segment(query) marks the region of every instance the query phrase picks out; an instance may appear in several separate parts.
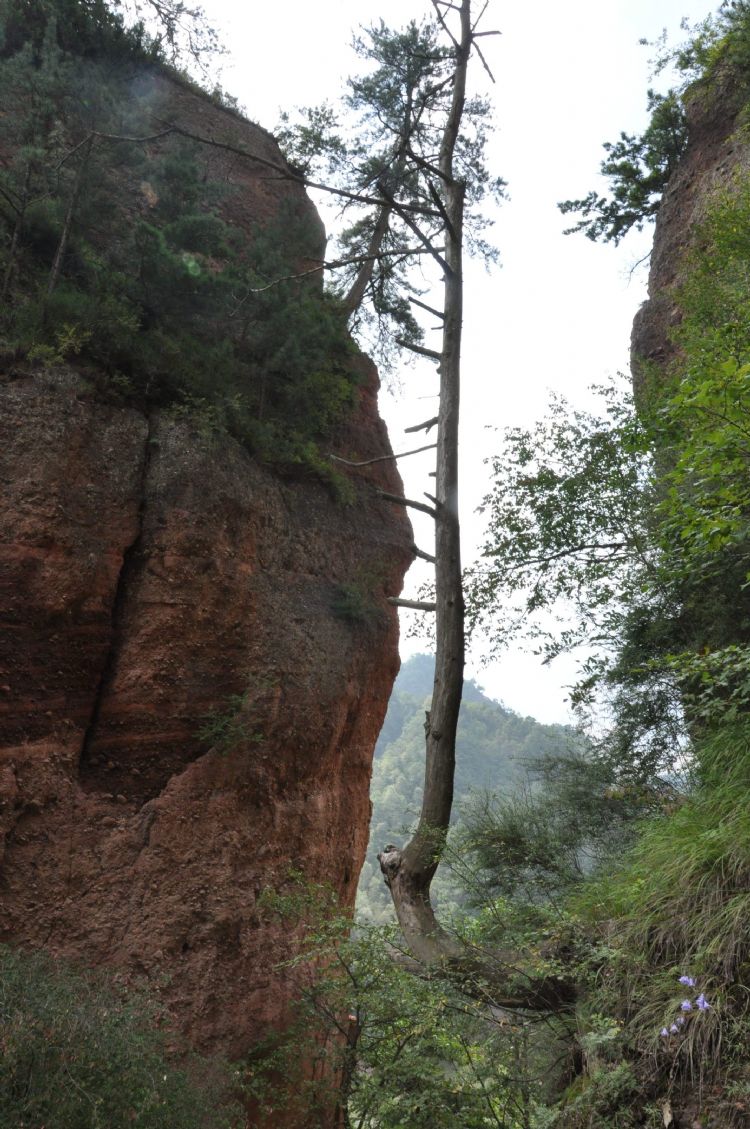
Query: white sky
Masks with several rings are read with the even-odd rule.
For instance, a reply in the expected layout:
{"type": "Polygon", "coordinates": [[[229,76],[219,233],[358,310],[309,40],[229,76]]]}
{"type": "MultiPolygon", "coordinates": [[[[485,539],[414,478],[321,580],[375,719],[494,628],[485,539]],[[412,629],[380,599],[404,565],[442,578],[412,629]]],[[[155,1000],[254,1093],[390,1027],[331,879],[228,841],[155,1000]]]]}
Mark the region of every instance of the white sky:
{"type": "MultiPolygon", "coordinates": [[[[508,181],[510,198],[497,213],[492,237],[500,249],[502,266],[489,275],[476,263],[467,270],[462,407],[462,516],[465,537],[464,560],[468,564],[482,535],[482,521],[473,514],[489,484],[483,461],[498,443],[490,429],[531,422],[543,413],[551,388],[579,404],[587,402],[586,388],[627,367],[631,319],[645,297],[646,269],[630,270],[649,251],[650,233],[630,236],[619,249],[561,233],[571,219],[558,213],[556,201],[583,196],[597,185],[602,142],[643,129],[651,52],[638,39],[655,39],[665,27],[677,41],[681,17],[697,22],[711,11],[710,0],[544,0],[508,4],[492,0],[482,25],[503,33],[482,43],[497,80],[494,90],[497,130],[489,152],[492,171],[508,181]]],[[[357,62],[349,46],[353,29],[380,20],[397,27],[428,12],[427,0],[289,0],[285,3],[204,0],[205,11],[232,52],[223,69],[222,84],[240,100],[250,118],[272,130],[280,110],[336,98],[357,62]]],[[[513,709],[545,721],[569,721],[565,686],[574,680],[574,663],[561,658],[545,669],[534,656],[514,651],[504,661],[471,671],[490,694],[513,709]]],[[[420,399],[434,390],[433,366],[405,370],[401,395],[381,392],[381,410],[388,423],[395,451],[412,447],[402,428],[435,414],[435,400],[420,399]]],[[[430,489],[431,453],[400,462],[408,496],[419,498],[430,489]]],[[[418,544],[430,551],[429,518],[426,527],[416,528],[418,544]]],[[[403,639],[402,655],[426,649],[423,642],[403,639]]],[[[405,594],[413,593],[422,577],[412,571],[405,594]]]]}

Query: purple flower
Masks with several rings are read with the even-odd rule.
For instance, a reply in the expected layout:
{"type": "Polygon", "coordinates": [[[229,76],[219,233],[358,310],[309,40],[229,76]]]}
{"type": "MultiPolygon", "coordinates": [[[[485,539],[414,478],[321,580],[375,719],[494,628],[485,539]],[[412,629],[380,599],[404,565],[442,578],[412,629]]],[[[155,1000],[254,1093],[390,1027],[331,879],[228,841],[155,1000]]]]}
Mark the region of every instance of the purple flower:
{"type": "Polygon", "coordinates": [[[669,1029],[670,1033],[675,1034],[678,1032],[678,1028],[676,1024],[674,1023],[672,1024],[671,1024],[669,1029]]]}
{"type": "Polygon", "coordinates": [[[682,1011],[688,1012],[692,1010],[692,1005],[689,999],[684,999],[680,1006],[682,1011]]]}
{"type": "Polygon", "coordinates": [[[677,1025],[681,1027],[685,1024],[685,1020],[683,1016],[678,1016],[675,1021],[677,1025]]]}
{"type": "Polygon", "coordinates": [[[685,986],[691,987],[695,986],[695,981],[692,977],[687,975],[679,976],[679,983],[685,986]]]}
{"type": "Polygon", "coordinates": [[[703,1011],[708,1010],[710,1006],[706,999],[704,994],[702,992],[696,1000],[696,1004],[699,1009],[703,1011]]]}
{"type": "Polygon", "coordinates": [[[667,1037],[669,1036],[669,1032],[665,1026],[661,1030],[660,1035],[663,1037],[667,1037]]]}

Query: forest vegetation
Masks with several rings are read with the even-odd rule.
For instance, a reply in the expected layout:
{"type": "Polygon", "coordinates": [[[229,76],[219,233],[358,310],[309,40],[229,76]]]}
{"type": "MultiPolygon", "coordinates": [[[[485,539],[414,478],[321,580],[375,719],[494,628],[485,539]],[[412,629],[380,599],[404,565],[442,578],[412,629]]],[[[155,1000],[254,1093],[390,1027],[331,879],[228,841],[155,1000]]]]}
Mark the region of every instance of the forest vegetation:
{"type": "MultiPolygon", "coordinates": [[[[319,258],[320,231],[293,209],[248,233],[231,216],[232,186],[212,172],[210,144],[157,126],[166,98],[158,77],[199,90],[190,78],[166,66],[166,44],[139,23],[127,27],[116,5],[56,0],[4,0],[0,28],[0,92],[4,109],[0,124],[0,222],[4,236],[0,277],[0,354],[9,366],[71,363],[91,381],[94,394],[147,409],[159,407],[190,416],[208,435],[229,431],[258,456],[281,466],[301,466],[331,476],[317,448],[352,403],[356,380],[352,343],[335,303],[314,277],[294,278],[303,262],[319,258]]],[[[220,93],[213,95],[226,109],[231,128],[233,107],[220,93]]]]}
{"type": "MultiPolygon", "coordinates": [[[[513,430],[493,463],[483,558],[465,576],[470,622],[498,645],[522,628],[549,657],[585,643],[589,653],[574,698],[589,736],[547,732],[553,747],[534,750],[527,783],[516,770],[486,777],[491,789],[463,805],[445,856],[451,873],[442,925],[467,960],[437,970],[416,960],[370,902],[355,932],[327,889],[309,887],[299,874],[265,896],[264,913],[306,925],[306,943],[287,971],[299,986],[299,1015],[284,1036],[275,1034],[228,1080],[217,1064],[219,1091],[241,1087],[270,1110],[286,1101],[322,1127],[330,1123],[333,1081],[340,1124],[363,1129],[629,1129],[686,1124],[734,1127],[750,1124],[750,773],[749,438],[750,360],[750,181],[740,172],[706,207],[674,299],[682,312],[666,367],[643,370],[639,400],[605,389],[601,414],[573,411],[560,399],[536,428],[513,430]],[[500,979],[528,1001],[519,1008],[495,991],[500,979]],[[551,631],[548,611],[568,618],[551,631]],[[280,1095],[279,1075],[296,1083],[280,1095]]],[[[197,149],[175,137],[155,155],[126,140],[142,131],[138,98],[124,97],[143,68],[163,66],[160,43],[97,0],[14,0],[3,5],[0,84],[5,112],[1,118],[2,350],[11,365],[75,362],[105,395],[199,413],[213,427],[238,433],[259,456],[315,465],[318,442],[351,399],[346,289],[277,286],[236,312],[235,294],[288,272],[306,233],[257,232],[251,257],[222,211],[221,187],[202,181],[197,149]],[[154,212],[126,225],[112,183],[121,179],[155,185],[154,212]]],[[[52,965],[6,952],[0,1012],[9,1126],[231,1125],[231,1099],[212,1099],[195,1063],[173,1074],[149,1011],[52,965]],[[85,1099],[52,1108],[60,1077],[85,1099]]],[[[603,169],[614,189],[562,205],[582,218],[573,230],[615,241],[652,217],[687,140],[684,107],[691,97],[727,99],[743,139],[750,102],[750,5],[739,0],[705,23],[670,57],[683,81],[665,96],[650,94],[651,126],[609,145],[603,169]]],[[[460,791],[505,742],[529,756],[522,719],[503,714],[504,736],[488,728],[501,716],[469,685],[465,710],[469,746],[460,791]]],[[[397,759],[399,740],[414,744],[421,694],[407,684],[395,698],[380,757],[388,772],[381,825],[392,824],[410,784],[397,759]]],[[[421,344],[392,272],[366,281],[409,345],[421,344]]],[[[355,225],[349,236],[355,253],[365,236],[355,225]]]]}

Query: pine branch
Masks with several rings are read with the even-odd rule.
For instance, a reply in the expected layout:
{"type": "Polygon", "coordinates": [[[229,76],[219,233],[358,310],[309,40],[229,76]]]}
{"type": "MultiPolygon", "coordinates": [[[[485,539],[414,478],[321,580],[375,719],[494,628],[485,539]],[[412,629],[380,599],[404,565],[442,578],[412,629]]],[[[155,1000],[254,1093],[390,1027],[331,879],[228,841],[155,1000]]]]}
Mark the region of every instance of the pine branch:
{"type": "Polygon", "coordinates": [[[418,299],[410,295],[408,297],[408,301],[430,313],[444,321],[445,319],[445,315],[443,311],[440,311],[430,306],[418,299]]]}
{"type": "MultiPolygon", "coordinates": [[[[452,271],[447,261],[437,249],[433,242],[399,204],[385,186],[380,182],[378,186],[383,194],[403,221],[414,233],[441,267],[446,275],[450,275],[452,271]]],[[[421,214],[436,216],[436,213],[425,211],[421,214]]]]}
{"type": "MultiPolygon", "coordinates": [[[[135,136],[105,133],[101,131],[92,131],[90,136],[117,142],[121,141],[139,144],[152,143],[171,135],[181,136],[201,144],[235,154],[279,173],[283,179],[294,181],[306,187],[332,194],[349,201],[382,208],[383,200],[376,197],[369,196],[311,180],[302,174],[296,173],[289,167],[227,142],[220,141],[197,134],[175,125],[169,125],[155,134],[144,136],[135,136]]],[[[399,215],[410,212],[417,215],[438,218],[438,213],[421,205],[403,202],[398,204],[399,215]]]]}
{"type": "Polygon", "coordinates": [[[375,255],[365,254],[331,261],[325,260],[315,260],[317,265],[300,272],[278,277],[262,287],[249,288],[246,297],[240,301],[245,302],[248,295],[262,293],[286,281],[297,281],[326,270],[333,271],[350,265],[379,260],[386,257],[392,257],[402,259],[430,253],[423,247],[409,247],[389,250],[382,250],[375,255]]]}
{"type": "Polygon", "coordinates": [[[398,336],[395,340],[397,345],[410,351],[435,361],[440,362],[442,358],[441,352],[419,345],[420,344],[410,342],[406,339],[398,336]]]}

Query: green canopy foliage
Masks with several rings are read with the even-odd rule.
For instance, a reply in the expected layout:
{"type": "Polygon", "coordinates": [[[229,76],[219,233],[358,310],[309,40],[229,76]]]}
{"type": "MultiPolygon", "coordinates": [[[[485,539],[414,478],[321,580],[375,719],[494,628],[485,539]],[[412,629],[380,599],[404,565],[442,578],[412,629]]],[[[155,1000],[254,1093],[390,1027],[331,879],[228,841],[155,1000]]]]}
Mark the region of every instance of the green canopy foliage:
{"type": "Polygon", "coordinates": [[[633,228],[640,230],[657,212],[666,186],[677,165],[687,140],[687,125],[680,97],[674,89],[664,96],[649,89],[647,110],[650,115],[649,125],[640,136],[622,132],[618,141],[603,143],[607,156],[600,166],[600,172],[612,185],[611,196],[601,196],[595,189],[582,199],[564,201],[558,205],[563,214],[578,213],[582,218],[564,233],[582,232],[591,240],[611,241],[616,245],[633,228]]]}
{"type": "MultiPolygon", "coordinates": [[[[439,254],[444,213],[441,176],[437,171],[442,135],[451,102],[454,51],[434,19],[419,23],[413,20],[399,30],[388,28],[382,21],[363,30],[354,40],[355,51],[363,62],[362,74],[348,80],[348,91],[339,104],[303,109],[293,115],[285,114],[277,132],[290,161],[307,174],[343,190],[341,201],[345,225],[336,237],[336,270],[332,274],[331,288],[346,308],[361,281],[363,300],[349,308],[352,329],[365,343],[383,369],[391,368],[401,346],[420,345],[424,333],[410,299],[423,293],[424,278],[419,260],[429,263],[431,248],[439,254]]],[[[491,175],[486,164],[486,147],[492,131],[489,100],[476,96],[467,98],[455,150],[455,175],[466,186],[465,243],[468,251],[494,262],[497,253],[484,237],[491,224],[482,205],[488,200],[503,198],[504,180],[491,175]]]]}
{"type": "Polygon", "coordinates": [[[473,622],[492,631],[497,647],[521,624],[547,658],[584,644],[589,648],[575,699],[585,708],[597,686],[608,688],[617,723],[611,731],[614,758],[627,770],[638,762],[646,777],[658,766],[680,764],[685,746],[685,729],[720,716],[729,721],[749,702],[746,652],[750,637],[748,518],[750,511],[747,420],[750,361],[750,323],[748,319],[750,194],[745,174],[740,172],[731,186],[714,197],[699,230],[675,299],[683,315],[672,331],[674,354],[665,371],[646,372],[639,411],[609,391],[604,415],[569,410],[562,400],[554,401],[551,416],[534,428],[508,432],[504,450],[492,461],[494,486],[484,503],[489,525],[482,561],[469,576],[473,622]],[[498,607],[516,610],[498,617],[498,607]]]}
{"type": "MultiPolygon", "coordinates": [[[[750,809],[746,786],[749,686],[750,483],[746,420],[750,337],[747,175],[740,169],[731,183],[709,200],[671,299],[682,315],[671,331],[673,348],[666,366],[642,369],[638,408],[609,390],[602,414],[572,411],[559,399],[539,426],[512,431],[492,465],[495,482],[484,504],[489,526],[483,561],[469,577],[475,622],[494,629],[498,646],[520,622],[545,656],[586,645],[577,699],[583,713],[598,699],[596,741],[588,769],[591,805],[577,803],[576,773],[545,779],[546,788],[521,804],[496,803],[474,812],[467,842],[488,882],[508,903],[525,887],[532,899],[552,897],[574,928],[565,963],[580,984],[577,1017],[581,1072],[539,1122],[562,1128],[663,1123],[683,1102],[709,1124],[746,1125],[750,1103],[745,1071],[748,1034],[746,937],[750,926],[744,827],[750,809]],[[602,831],[604,849],[590,874],[581,860],[602,831]]],[[[726,11],[730,37],[696,44],[685,65],[699,66],[705,83],[743,56],[745,68],[727,88],[747,92],[750,60],[741,50],[749,13],[743,4],[726,11]]],[[[498,939],[509,936],[501,913],[495,912],[498,939]]]]}
{"type": "MultiPolygon", "coordinates": [[[[304,1117],[306,1125],[327,1129],[338,1116],[347,1129],[484,1129],[488,1126],[525,1129],[551,1090],[538,1051],[525,1019],[488,1007],[491,997],[478,986],[471,992],[406,961],[396,926],[378,926],[349,935],[349,921],[337,914],[333,892],[322,887],[305,885],[299,875],[292,875],[277,889],[267,891],[262,901],[263,912],[280,920],[288,930],[304,925],[305,939],[299,957],[285,966],[298,1000],[295,1020],[283,1036],[273,1036],[255,1052],[250,1064],[248,1087],[264,1111],[281,1113],[285,1118],[304,1117]],[[280,1075],[292,1081],[285,1095],[279,1094],[274,1080],[280,1075]],[[311,978],[310,963],[314,962],[319,974],[311,978]]],[[[553,1056],[566,1053],[557,1032],[550,1025],[546,1032],[546,1044],[553,1056]]]]}
{"type": "Polygon", "coordinates": [[[153,135],[153,117],[165,95],[159,45],[138,26],[126,28],[118,12],[107,5],[73,0],[40,0],[30,5],[10,4],[0,17],[2,51],[0,143],[6,156],[0,171],[0,346],[6,357],[50,364],[70,359],[89,374],[101,392],[146,406],[175,406],[198,414],[210,430],[228,429],[262,456],[293,465],[321,466],[315,446],[345,413],[353,398],[352,348],[340,312],[315,279],[294,280],[300,262],[318,257],[320,236],[290,203],[274,222],[247,231],[232,218],[232,189],[215,173],[210,147],[174,134],[155,142],[132,140],[153,135]]]}

